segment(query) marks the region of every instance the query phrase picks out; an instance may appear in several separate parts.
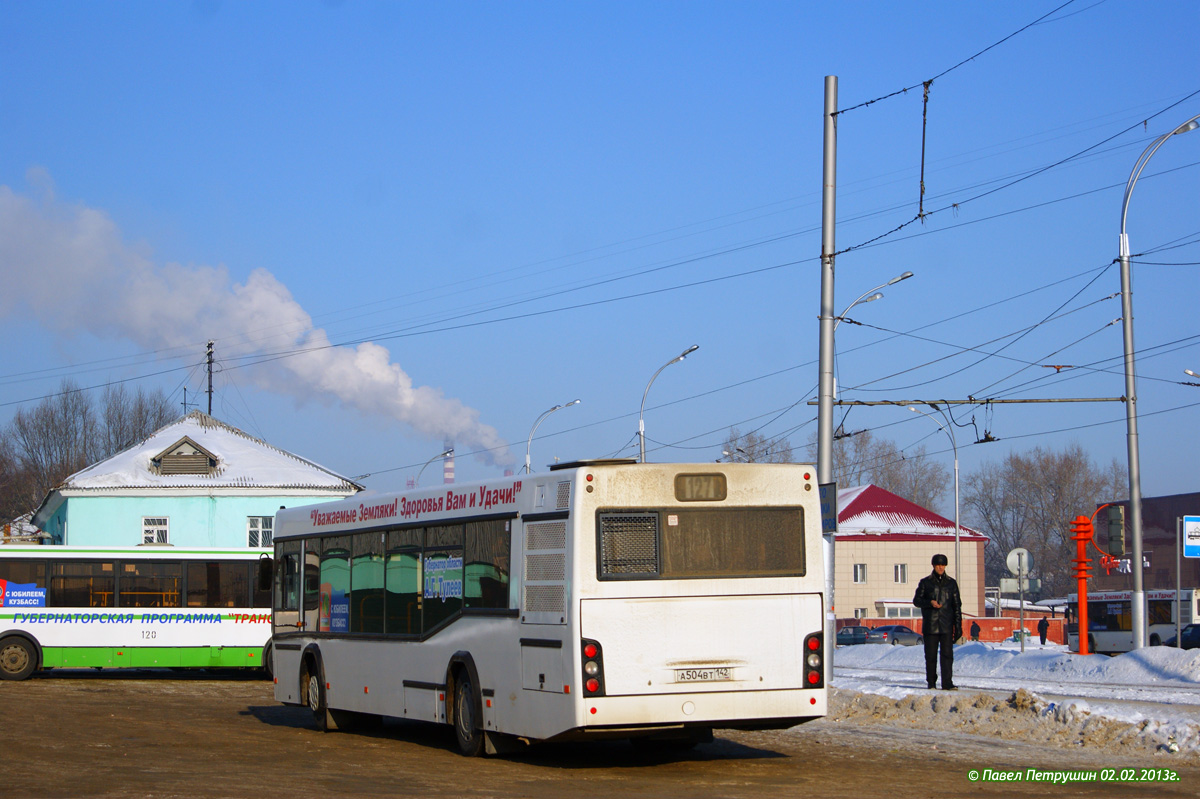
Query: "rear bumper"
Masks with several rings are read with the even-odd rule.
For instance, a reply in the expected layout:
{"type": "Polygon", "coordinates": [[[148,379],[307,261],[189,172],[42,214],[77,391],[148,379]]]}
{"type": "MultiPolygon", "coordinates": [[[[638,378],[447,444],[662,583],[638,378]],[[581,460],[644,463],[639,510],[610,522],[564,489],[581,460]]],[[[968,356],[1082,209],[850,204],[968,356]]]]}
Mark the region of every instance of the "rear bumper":
{"type": "Polygon", "coordinates": [[[827,715],[827,695],[824,689],[785,689],[769,691],[742,691],[598,697],[582,700],[583,717],[578,730],[585,732],[618,728],[622,730],[643,730],[701,726],[708,727],[748,729],[775,729],[788,727],[827,715]]]}

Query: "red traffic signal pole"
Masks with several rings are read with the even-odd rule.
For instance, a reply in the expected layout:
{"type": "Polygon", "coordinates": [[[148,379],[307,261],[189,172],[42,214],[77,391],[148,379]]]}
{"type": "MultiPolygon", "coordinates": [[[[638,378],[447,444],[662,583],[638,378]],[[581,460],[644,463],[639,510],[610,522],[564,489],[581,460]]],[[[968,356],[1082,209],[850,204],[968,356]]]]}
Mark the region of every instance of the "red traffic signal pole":
{"type": "Polygon", "coordinates": [[[1091,520],[1087,516],[1078,515],[1072,523],[1072,539],[1077,543],[1077,556],[1074,561],[1077,579],[1077,624],[1079,647],[1079,654],[1084,655],[1090,654],[1088,643],[1088,620],[1087,581],[1090,571],[1090,560],[1087,556],[1087,543],[1092,539],[1093,527],[1091,520]]]}

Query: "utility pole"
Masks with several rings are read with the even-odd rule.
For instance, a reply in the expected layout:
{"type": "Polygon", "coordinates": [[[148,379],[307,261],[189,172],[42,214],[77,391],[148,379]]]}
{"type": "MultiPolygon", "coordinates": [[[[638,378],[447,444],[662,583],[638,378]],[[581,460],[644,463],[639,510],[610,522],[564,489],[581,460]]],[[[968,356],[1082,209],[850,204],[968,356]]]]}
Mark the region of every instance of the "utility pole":
{"type": "MultiPolygon", "coordinates": [[[[819,392],[817,473],[819,486],[832,483],[833,396],[834,390],[833,376],[835,312],[834,305],[835,204],[836,200],[836,121],[838,82],[837,76],[826,76],[824,87],[824,117],[821,276],[821,290],[819,324],[819,392]]],[[[826,685],[832,681],[836,620],[834,600],[834,582],[836,531],[836,512],[833,531],[825,534],[826,562],[826,608],[825,643],[826,685]]],[[[832,501],[836,504],[836,492],[832,501]]]]}
{"type": "Polygon", "coordinates": [[[207,412],[210,417],[212,414],[212,400],[213,390],[212,386],[213,364],[213,357],[214,341],[210,339],[207,343],[207,362],[208,384],[207,391],[208,395],[207,412]]]}

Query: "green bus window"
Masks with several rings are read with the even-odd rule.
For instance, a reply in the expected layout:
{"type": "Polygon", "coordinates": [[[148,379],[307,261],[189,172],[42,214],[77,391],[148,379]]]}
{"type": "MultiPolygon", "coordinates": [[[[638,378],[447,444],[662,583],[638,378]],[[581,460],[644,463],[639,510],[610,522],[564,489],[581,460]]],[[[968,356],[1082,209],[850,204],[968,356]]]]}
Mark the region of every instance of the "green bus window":
{"type": "Polygon", "coordinates": [[[379,532],[357,533],[353,538],[353,551],[351,571],[351,591],[348,597],[350,608],[350,631],[356,633],[383,633],[385,622],[385,573],[383,551],[383,534],[379,532]]]}
{"type": "Polygon", "coordinates": [[[389,531],[385,561],[386,615],[386,632],[390,635],[418,635],[421,630],[422,601],[421,596],[421,544],[423,537],[423,529],[404,529],[389,531]]]}

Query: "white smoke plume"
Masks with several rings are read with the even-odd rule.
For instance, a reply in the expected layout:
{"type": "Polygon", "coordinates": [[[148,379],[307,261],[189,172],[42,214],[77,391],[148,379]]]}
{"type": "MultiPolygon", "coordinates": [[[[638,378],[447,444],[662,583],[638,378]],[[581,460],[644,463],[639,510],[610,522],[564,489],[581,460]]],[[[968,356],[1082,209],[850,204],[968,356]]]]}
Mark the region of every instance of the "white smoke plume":
{"type": "Polygon", "coordinates": [[[33,315],[46,327],[65,334],[87,332],[99,337],[125,339],[151,351],[174,346],[193,347],[211,337],[218,341],[223,355],[265,354],[301,349],[310,351],[270,361],[246,370],[257,386],[304,400],[338,401],[347,407],[396,420],[426,437],[457,440],[461,448],[475,450],[486,463],[512,462],[506,443],[493,427],[480,423],[478,411],[430,386],[417,386],[382,345],[367,342],[353,346],[331,346],[327,334],[295,300],[286,286],[264,269],[253,270],[242,285],[234,283],[225,267],[156,264],[147,250],[126,244],[113,220],[100,210],[56,201],[47,174],[33,169],[28,177],[43,195],[35,199],[0,185],[0,262],[5,284],[0,294],[0,320],[18,311],[33,315]]]}

